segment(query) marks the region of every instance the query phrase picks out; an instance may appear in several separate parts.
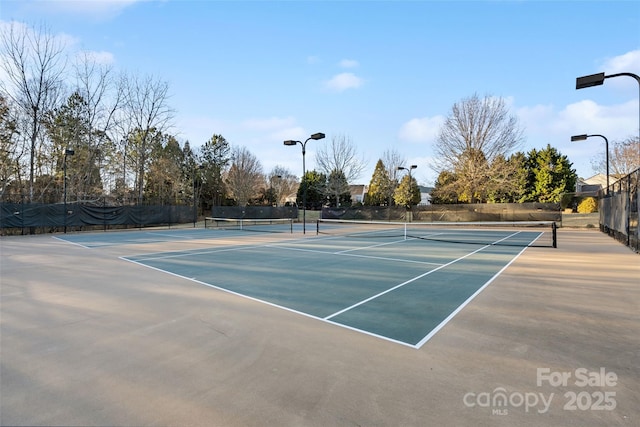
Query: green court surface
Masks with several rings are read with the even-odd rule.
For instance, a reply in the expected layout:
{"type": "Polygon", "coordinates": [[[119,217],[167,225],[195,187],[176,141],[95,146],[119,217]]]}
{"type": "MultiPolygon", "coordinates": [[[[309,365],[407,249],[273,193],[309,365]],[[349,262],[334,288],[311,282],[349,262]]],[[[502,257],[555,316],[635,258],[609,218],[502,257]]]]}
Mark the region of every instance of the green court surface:
{"type": "Polygon", "coordinates": [[[145,244],[166,242],[179,241],[199,240],[208,239],[221,235],[218,233],[197,228],[185,228],[181,229],[145,230],[118,231],[109,232],[78,234],[70,234],[57,237],[60,239],[81,246],[89,248],[94,248],[114,246],[119,246],[131,244],[145,244]]]}
{"type": "MultiPolygon", "coordinates": [[[[327,322],[415,348],[419,348],[523,251],[523,246],[465,244],[398,238],[365,239],[308,236],[304,238],[268,243],[213,247],[181,251],[161,252],[122,257],[126,260],[242,296],[327,322]]],[[[209,237],[216,231],[199,230],[209,237]]],[[[216,236],[225,235],[229,232],[217,232],[216,236]]],[[[524,235],[518,234],[519,244],[524,235]]],[[[137,236],[142,239],[151,237],[137,236]]]]}

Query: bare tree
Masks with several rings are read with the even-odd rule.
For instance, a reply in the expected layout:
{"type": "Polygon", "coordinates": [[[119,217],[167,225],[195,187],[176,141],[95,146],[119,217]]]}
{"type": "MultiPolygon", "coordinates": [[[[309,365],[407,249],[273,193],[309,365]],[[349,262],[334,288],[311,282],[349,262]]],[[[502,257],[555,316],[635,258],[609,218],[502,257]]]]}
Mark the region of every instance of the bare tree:
{"type": "Polygon", "coordinates": [[[277,165],[273,168],[269,175],[269,181],[275,197],[276,206],[282,205],[286,202],[286,198],[292,194],[295,194],[299,185],[298,177],[289,170],[282,166],[277,165]]]}
{"type": "Polygon", "coordinates": [[[399,175],[399,166],[406,166],[406,160],[396,149],[388,149],[383,153],[382,160],[385,166],[392,185],[385,189],[385,196],[388,201],[388,206],[392,206],[394,192],[399,182],[398,173],[399,175]]]}
{"type": "Polygon", "coordinates": [[[153,140],[158,135],[164,134],[171,128],[174,112],[168,105],[169,91],[168,83],[149,76],[143,77],[132,76],[124,78],[125,89],[122,115],[129,151],[136,165],[136,187],[138,203],[142,203],[144,192],[144,175],[148,165],[148,161],[153,140]]]}
{"type": "Polygon", "coordinates": [[[227,182],[231,195],[237,202],[239,206],[246,206],[252,198],[257,197],[261,188],[264,184],[264,178],[262,166],[256,156],[243,147],[237,147],[233,149],[231,166],[227,174],[227,182]]]}
{"type": "Polygon", "coordinates": [[[18,169],[20,156],[21,154],[15,141],[17,134],[17,123],[15,115],[11,105],[0,91],[0,199],[4,194],[5,190],[11,185],[19,184],[19,176],[18,169]]]}
{"type": "Polygon", "coordinates": [[[20,115],[26,119],[20,132],[25,138],[29,146],[29,200],[34,201],[34,180],[36,161],[38,154],[37,143],[42,131],[43,118],[58,102],[63,85],[63,76],[65,65],[64,47],[60,41],[44,28],[33,30],[19,23],[13,22],[0,33],[0,41],[2,50],[0,63],[8,78],[2,85],[2,90],[21,111],[20,115]]]}
{"type": "Polygon", "coordinates": [[[496,171],[491,169],[495,160],[502,156],[506,157],[523,142],[523,133],[518,124],[517,117],[509,115],[504,99],[488,96],[481,98],[476,94],[455,104],[440,131],[435,149],[437,155],[436,172],[449,171],[455,173],[458,194],[465,195],[461,199],[465,199],[472,203],[483,199],[487,191],[486,185],[496,171]]]}
{"type": "Polygon", "coordinates": [[[398,180],[398,167],[405,166],[406,160],[397,150],[393,149],[388,149],[383,153],[382,160],[384,164],[389,175],[390,179],[397,183],[398,180]]]}
{"type": "Polygon", "coordinates": [[[103,183],[111,181],[114,175],[113,171],[117,169],[116,160],[116,142],[120,139],[117,130],[116,122],[118,110],[122,107],[123,97],[123,88],[114,76],[113,68],[109,65],[98,63],[93,55],[85,52],[80,57],[75,66],[76,82],[76,92],[85,100],[85,108],[83,112],[84,120],[87,124],[90,133],[85,137],[92,157],[87,160],[98,165],[103,183]],[[109,166],[104,165],[112,161],[109,166]]]}
{"type": "Polygon", "coordinates": [[[359,178],[366,165],[365,160],[358,154],[357,147],[349,137],[345,135],[339,135],[331,137],[331,142],[320,147],[316,154],[316,161],[320,169],[326,176],[343,177],[346,179],[336,179],[326,187],[330,189],[332,197],[335,197],[336,201],[340,200],[340,194],[349,191],[348,184],[359,178]]]}
{"type": "MultiPolygon", "coordinates": [[[[627,175],[636,169],[640,167],[640,160],[638,156],[640,152],[640,141],[636,135],[635,137],[630,137],[622,141],[613,141],[609,147],[609,153],[610,173],[617,178],[627,175]]],[[[595,172],[606,173],[606,154],[604,151],[592,160],[592,166],[595,172]]]]}

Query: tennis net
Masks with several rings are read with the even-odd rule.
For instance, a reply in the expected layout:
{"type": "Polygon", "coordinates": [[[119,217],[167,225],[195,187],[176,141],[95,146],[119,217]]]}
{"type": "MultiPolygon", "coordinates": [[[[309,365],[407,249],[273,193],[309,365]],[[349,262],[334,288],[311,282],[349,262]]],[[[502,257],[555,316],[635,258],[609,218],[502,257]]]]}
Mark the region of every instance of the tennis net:
{"type": "Polygon", "coordinates": [[[293,218],[278,218],[256,219],[246,219],[206,217],[205,220],[205,228],[216,229],[235,230],[265,232],[286,232],[293,233],[293,218]]]}
{"type": "Polygon", "coordinates": [[[481,222],[401,222],[318,219],[317,224],[317,234],[334,235],[362,239],[375,238],[416,239],[443,242],[484,245],[500,245],[525,247],[532,246],[557,248],[557,230],[556,223],[552,221],[481,222]]]}

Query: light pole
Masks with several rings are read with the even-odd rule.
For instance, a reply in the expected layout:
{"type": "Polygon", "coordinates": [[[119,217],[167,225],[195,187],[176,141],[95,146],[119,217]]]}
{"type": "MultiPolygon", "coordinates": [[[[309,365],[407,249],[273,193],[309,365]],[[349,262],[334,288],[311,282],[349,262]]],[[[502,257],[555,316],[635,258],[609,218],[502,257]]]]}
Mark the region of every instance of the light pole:
{"type": "Polygon", "coordinates": [[[268,200],[271,206],[275,205],[276,209],[278,206],[279,186],[280,188],[279,181],[282,177],[281,175],[274,175],[270,177],[269,182],[270,186],[269,191],[269,195],[268,200]],[[276,182],[276,189],[274,189],[274,183],[273,185],[274,179],[276,182]],[[273,202],[272,200],[273,197],[273,202]]]}
{"type": "MultiPolygon", "coordinates": [[[[412,190],[412,185],[413,183],[411,174],[411,170],[417,168],[417,165],[412,165],[408,168],[402,166],[398,166],[396,170],[404,170],[408,171],[409,181],[409,208],[411,208],[412,190]]],[[[412,220],[412,212],[411,214],[410,221],[412,220]]]]}
{"type": "Polygon", "coordinates": [[[197,217],[197,198],[198,200],[196,189],[196,174],[197,170],[201,170],[204,169],[204,165],[200,165],[196,167],[195,163],[194,165],[193,172],[193,224],[194,228],[196,227],[197,217]]]}
{"type": "Polygon", "coordinates": [[[65,149],[64,155],[63,168],[63,194],[64,216],[63,220],[64,228],[64,233],[68,232],[67,231],[67,214],[68,216],[67,209],[67,157],[75,154],[74,150],[70,149],[65,149]]]}
{"type": "MultiPolygon", "coordinates": [[[[301,183],[305,180],[306,171],[305,160],[306,149],[306,145],[309,140],[318,140],[326,138],[324,133],[316,133],[313,134],[303,142],[294,140],[285,140],[284,145],[290,146],[298,144],[301,144],[302,148],[303,166],[303,173],[301,183]]],[[[307,189],[308,183],[305,183],[303,190],[303,234],[306,234],[306,209],[307,189]]]]}
{"type": "Polygon", "coordinates": [[[622,76],[626,76],[634,78],[638,82],[639,88],[639,97],[638,101],[639,105],[639,113],[638,136],[639,147],[638,156],[638,167],[640,167],[640,76],[635,74],[626,72],[607,75],[606,76],[604,72],[590,75],[576,78],[576,90],[596,86],[603,85],[605,79],[617,77],[622,76]]]}
{"type": "Polygon", "coordinates": [[[606,187],[607,185],[606,195],[609,196],[609,178],[610,174],[609,167],[609,151],[608,140],[605,136],[598,134],[586,135],[588,134],[583,134],[579,135],[575,135],[571,137],[571,142],[581,141],[585,140],[590,137],[599,137],[603,138],[605,142],[606,160],[606,187]]]}

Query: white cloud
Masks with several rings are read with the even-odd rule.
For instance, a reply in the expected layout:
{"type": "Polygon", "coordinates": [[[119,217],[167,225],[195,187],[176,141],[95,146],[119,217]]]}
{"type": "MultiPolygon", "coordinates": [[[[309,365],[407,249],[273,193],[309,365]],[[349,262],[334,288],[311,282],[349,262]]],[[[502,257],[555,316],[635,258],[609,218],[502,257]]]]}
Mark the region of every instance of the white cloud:
{"type": "Polygon", "coordinates": [[[340,61],[339,66],[343,68],[355,68],[359,66],[359,65],[358,61],[349,59],[342,59],[344,60],[340,61]]]}
{"type": "Polygon", "coordinates": [[[104,20],[116,16],[128,7],[136,3],[151,0],[50,0],[48,1],[30,1],[30,3],[37,6],[41,11],[45,11],[49,13],[79,15],[104,20]]]}
{"type": "Polygon", "coordinates": [[[45,36],[48,38],[53,38],[53,42],[58,46],[62,48],[72,48],[79,44],[79,39],[63,32],[54,34],[45,26],[35,28],[23,22],[15,21],[6,21],[0,20],[0,32],[7,32],[12,30],[17,34],[24,34],[28,35],[28,38],[34,40],[41,36],[45,36]]]}
{"type": "Polygon", "coordinates": [[[608,74],[621,73],[623,72],[640,73],[640,50],[634,50],[618,56],[606,59],[602,65],[603,70],[608,74]]]}
{"type": "MultiPolygon", "coordinates": [[[[605,59],[599,66],[599,71],[604,71],[606,75],[618,74],[619,73],[632,73],[640,76],[640,50],[634,50],[621,55],[605,59]]],[[[605,80],[607,84],[605,85],[626,90],[633,90],[633,93],[637,94],[638,84],[633,78],[625,76],[605,80]]]]}
{"type": "Polygon", "coordinates": [[[583,134],[597,134],[604,135],[610,142],[622,140],[637,135],[638,123],[638,102],[636,98],[626,102],[612,105],[601,105],[591,100],[585,100],[570,104],[559,110],[551,105],[537,105],[530,107],[519,108],[516,113],[524,127],[527,138],[526,151],[532,148],[541,149],[548,144],[556,148],[563,154],[568,156],[580,177],[587,177],[594,174],[591,165],[593,159],[604,152],[604,146],[598,138],[591,139],[578,143],[569,141],[572,135],[583,134]]]}
{"type": "Polygon", "coordinates": [[[233,129],[233,125],[224,121],[211,118],[207,116],[189,115],[180,115],[176,118],[177,124],[176,128],[182,130],[186,129],[190,133],[187,135],[181,134],[177,135],[184,140],[188,140],[192,149],[194,149],[203,145],[215,134],[220,134],[224,136],[231,130],[233,129]]]}
{"type": "Polygon", "coordinates": [[[86,58],[88,60],[100,65],[109,65],[114,63],[115,61],[114,55],[110,52],[104,51],[81,51],[78,55],[81,60],[86,58]]]}
{"type": "Polygon", "coordinates": [[[600,105],[591,100],[584,100],[579,102],[567,105],[563,110],[556,111],[554,107],[549,105],[538,105],[531,107],[524,107],[517,110],[517,115],[525,127],[527,134],[546,135],[550,140],[567,139],[573,134],[592,133],[604,134],[610,139],[623,139],[633,134],[638,125],[637,120],[638,105],[636,100],[631,100],[625,103],[608,106],[600,105]]]}
{"type": "Polygon", "coordinates": [[[439,115],[434,117],[414,118],[403,124],[398,134],[399,139],[414,142],[424,142],[435,141],[441,126],[444,122],[444,117],[439,115]]]}
{"type": "Polygon", "coordinates": [[[352,73],[342,73],[335,76],[326,82],[325,87],[329,89],[334,91],[341,92],[346,90],[360,87],[364,82],[364,80],[352,73]]]}
{"type": "Polygon", "coordinates": [[[269,136],[269,138],[278,142],[282,142],[286,140],[305,140],[308,134],[306,130],[299,126],[293,126],[295,127],[290,127],[279,129],[273,132],[269,136]]]}
{"type": "MultiPolygon", "coordinates": [[[[52,51],[60,51],[64,53],[75,48],[79,43],[78,39],[66,33],[59,33],[53,34],[45,25],[38,28],[34,28],[25,23],[17,21],[6,21],[0,20],[0,32],[5,34],[12,31],[21,36],[26,36],[29,41],[39,40],[42,41],[46,39],[48,43],[52,43],[50,47],[52,51]]],[[[0,66],[0,81],[7,83],[11,81],[4,68],[0,66]]],[[[61,56],[57,56],[55,61],[48,65],[51,67],[63,67],[64,60],[61,56]]],[[[35,55],[35,51],[27,51],[23,52],[29,59],[35,55]]],[[[0,61],[9,62],[4,53],[0,52],[0,61]]]]}

